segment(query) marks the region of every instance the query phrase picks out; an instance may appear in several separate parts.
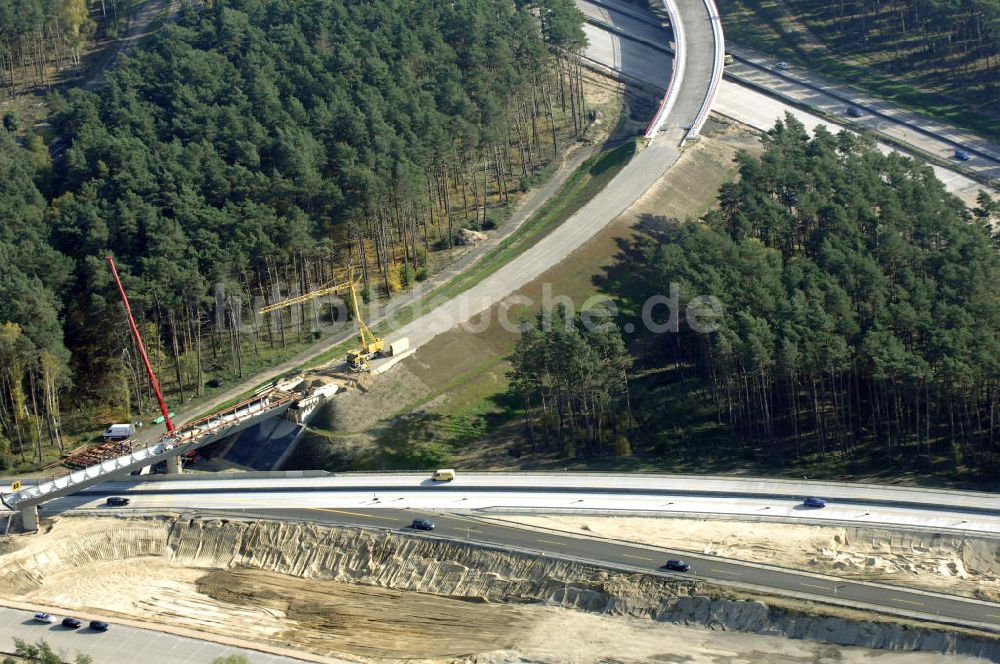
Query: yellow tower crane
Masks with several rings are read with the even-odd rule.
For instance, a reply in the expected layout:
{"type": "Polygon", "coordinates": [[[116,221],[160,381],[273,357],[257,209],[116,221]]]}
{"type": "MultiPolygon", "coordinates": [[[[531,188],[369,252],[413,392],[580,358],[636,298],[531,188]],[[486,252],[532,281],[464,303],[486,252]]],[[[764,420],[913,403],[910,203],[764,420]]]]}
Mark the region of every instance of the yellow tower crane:
{"type": "Polygon", "coordinates": [[[358,305],[354,279],[352,270],[349,279],[353,312],[358,328],[359,340],[361,349],[349,351],[347,358],[348,365],[354,371],[370,371],[369,361],[380,355],[383,351],[384,343],[383,339],[375,335],[368,327],[363,320],[358,305]]]}
{"type": "Polygon", "coordinates": [[[287,307],[302,303],[316,298],[337,293],[342,288],[348,285],[348,281],[335,285],[326,285],[316,290],[294,297],[288,298],[276,303],[262,307],[258,311],[261,315],[287,307]]]}
{"type": "Polygon", "coordinates": [[[353,315],[358,327],[358,336],[360,344],[360,349],[349,351],[347,361],[351,370],[360,372],[370,370],[369,361],[380,355],[384,347],[384,341],[370,330],[361,316],[353,274],[353,269],[350,269],[348,281],[334,285],[326,285],[316,290],[259,308],[259,314],[264,314],[311,300],[326,295],[336,294],[346,287],[350,288],[353,315]]]}

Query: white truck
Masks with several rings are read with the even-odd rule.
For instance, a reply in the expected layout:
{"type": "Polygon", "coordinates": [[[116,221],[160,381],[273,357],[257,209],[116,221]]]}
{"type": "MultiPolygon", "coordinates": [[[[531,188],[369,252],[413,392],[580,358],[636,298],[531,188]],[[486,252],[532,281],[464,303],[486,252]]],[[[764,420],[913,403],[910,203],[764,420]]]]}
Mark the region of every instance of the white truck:
{"type": "Polygon", "coordinates": [[[134,435],[135,430],[133,424],[111,424],[105,431],[102,438],[106,441],[115,441],[127,439],[134,435]]]}

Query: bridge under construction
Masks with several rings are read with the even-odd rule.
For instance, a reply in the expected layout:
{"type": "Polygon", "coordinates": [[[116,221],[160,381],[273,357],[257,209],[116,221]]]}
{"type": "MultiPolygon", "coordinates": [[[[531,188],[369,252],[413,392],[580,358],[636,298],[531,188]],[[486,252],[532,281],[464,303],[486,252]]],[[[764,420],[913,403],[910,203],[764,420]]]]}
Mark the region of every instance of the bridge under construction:
{"type": "Polygon", "coordinates": [[[250,398],[206,417],[191,421],[162,436],[159,442],[72,472],[66,475],[25,488],[4,497],[4,503],[11,509],[20,512],[23,527],[27,530],[36,530],[38,525],[38,506],[43,502],[78,492],[91,486],[165,462],[169,473],[181,473],[181,460],[184,455],[239,432],[267,419],[283,415],[292,407],[306,402],[311,407],[317,399],[314,394],[303,398],[289,391],[290,385],[269,387],[250,398]]]}

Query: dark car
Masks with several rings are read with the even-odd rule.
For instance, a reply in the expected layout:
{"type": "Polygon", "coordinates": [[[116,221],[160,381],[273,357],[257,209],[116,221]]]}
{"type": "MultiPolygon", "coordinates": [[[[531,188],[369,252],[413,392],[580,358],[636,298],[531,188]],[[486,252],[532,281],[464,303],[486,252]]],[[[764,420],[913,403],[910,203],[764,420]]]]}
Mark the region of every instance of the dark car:
{"type": "Polygon", "coordinates": [[[685,572],[690,571],[690,564],[681,560],[668,560],[665,564],[661,566],[661,569],[665,569],[670,571],[685,572]]]}
{"type": "Polygon", "coordinates": [[[89,623],[89,628],[95,631],[104,632],[108,631],[109,627],[108,623],[101,621],[96,620],[89,623]]]}
{"type": "Polygon", "coordinates": [[[816,497],[807,497],[803,502],[804,507],[817,508],[822,508],[827,505],[827,501],[824,499],[816,497]]]}
{"type": "Polygon", "coordinates": [[[112,496],[107,498],[106,503],[107,506],[117,507],[126,506],[130,503],[128,498],[116,496],[112,496]]]}
{"type": "Polygon", "coordinates": [[[970,160],[971,156],[967,150],[961,149],[956,149],[954,153],[955,158],[962,161],[966,161],[970,160]]]}
{"type": "Polygon", "coordinates": [[[424,518],[418,518],[413,520],[411,526],[413,529],[420,530],[430,531],[434,529],[435,525],[431,520],[424,518]]]}
{"type": "Polygon", "coordinates": [[[862,109],[856,106],[848,106],[847,111],[847,115],[854,118],[860,118],[863,114],[862,109]]]}
{"type": "Polygon", "coordinates": [[[62,626],[71,629],[77,629],[81,627],[82,623],[80,620],[72,617],[65,617],[61,622],[62,626]]]}
{"type": "Polygon", "coordinates": [[[219,388],[224,386],[224,381],[220,378],[213,378],[207,381],[207,386],[213,388],[219,388]]]}

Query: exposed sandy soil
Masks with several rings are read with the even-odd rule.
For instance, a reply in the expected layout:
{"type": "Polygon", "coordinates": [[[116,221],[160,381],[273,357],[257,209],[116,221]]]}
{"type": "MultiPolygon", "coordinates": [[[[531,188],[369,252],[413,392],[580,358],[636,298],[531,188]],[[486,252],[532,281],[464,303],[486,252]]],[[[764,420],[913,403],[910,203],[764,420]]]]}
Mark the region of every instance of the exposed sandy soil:
{"type": "Polygon", "coordinates": [[[576,613],[560,609],[539,609],[542,619],[527,636],[520,649],[527,659],[556,664],[630,664],[634,663],[737,664],[855,664],[875,662],[879,664],[936,664],[942,662],[954,663],[983,661],[976,658],[923,653],[899,653],[840,647],[764,636],[712,631],[660,624],[655,622],[576,613]]]}
{"type": "MultiPolygon", "coordinates": [[[[533,565],[520,571],[492,553],[434,561],[428,554],[458,554],[463,548],[434,549],[430,544],[403,538],[356,537],[345,531],[320,531],[306,527],[262,523],[226,526],[217,522],[73,518],[55,520],[47,534],[18,537],[0,546],[0,598],[149,622],[159,629],[186,628],[219,635],[366,662],[440,662],[592,664],[670,662],[727,664],[748,663],[831,663],[928,664],[941,661],[972,664],[976,658],[849,648],[771,636],[712,630],[621,615],[567,609],[564,591],[576,587],[570,605],[592,604],[583,585],[555,569],[545,573],[544,589],[528,578],[533,565]],[[511,573],[552,600],[519,604],[510,592],[511,573]],[[476,572],[467,566],[474,558],[484,566],[476,572]],[[369,583],[353,584],[348,578],[369,579],[369,583]]],[[[677,592],[659,580],[651,587],[620,588],[639,605],[663,593],[677,592]]],[[[608,578],[606,588],[621,584],[608,578]]],[[[593,588],[602,587],[596,575],[593,588]]]]}
{"type": "Polygon", "coordinates": [[[705,519],[652,518],[641,517],[520,516],[502,518],[525,524],[714,555],[730,558],[797,568],[860,580],[902,584],[994,601],[1000,600],[1000,540],[977,539],[912,532],[908,533],[870,528],[850,528],[705,519]]]}
{"type": "MultiPolygon", "coordinates": [[[[336,433],[332,443],[340,459],[371,453],[379,429],[392,417],[403,411],[413,410],[446,416],[464,412],[468,407],[482,408],[486,399],[505,390],[507,363],[496,361],[510,353],[517,337],[496,324],[496,307],[487,314],[494,323],[479,333],[455,329],[439,336],[385,374],[377,377],[365,392],[350,390],[337,396],[332,403],[333,415],[330,429],[336,433]]],[[[701,216],[715,204],[718,187],[736,173],[733,158],[739,150],[759,152],[762,146],[757,135],[741,126],[715,119],[706,128],[705,137],[687,147],[672,169],[626,212],[565,261],[517,293],[538,302],[542,300],[542,284],[551,283],[554,294],[568,294],[578,305],[599,290],[594,281],[614,262],[621,240],[631,237],[639,225],[701,216]]],[[[503,433],[466,447],[454,461],[463,467],[508,468],[519,464],[505,452],[510,442],[503,433]]],[[[610,103],[610,93],[603,98],[596,86],[590,91],[596,102],[610,103]]],[[[316,457],[322,457],[323,442],[314,439],[305,445],[317,445],[316,457]]]]}
{"type": "Polygon", "coordinates": [[[191,591],[217,606],[243,607],[268,614],[270,624],[261,625],[264,638],[278,637],[303,649],[326,655],[350,654],[368,658],[408,659],[414,657],[448,658],[516,648],[518,635],[529,629],[532,621],[524,607],[485,603],[413,592],[296,577],[254,569],[235,569],[213,572],[199,578],[191,591]]]}

